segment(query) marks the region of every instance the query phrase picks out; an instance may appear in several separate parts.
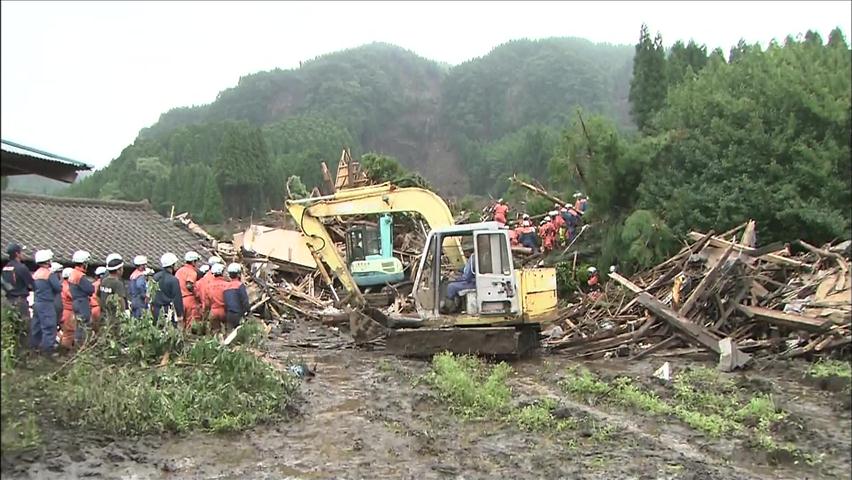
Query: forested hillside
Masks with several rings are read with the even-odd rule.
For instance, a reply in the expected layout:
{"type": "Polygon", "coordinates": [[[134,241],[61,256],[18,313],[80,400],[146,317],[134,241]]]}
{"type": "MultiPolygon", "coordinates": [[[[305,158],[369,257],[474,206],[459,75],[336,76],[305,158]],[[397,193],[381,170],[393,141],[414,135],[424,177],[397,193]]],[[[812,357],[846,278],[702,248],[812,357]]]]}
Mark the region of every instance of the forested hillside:
{"type": "MultiPolygon", "coordinates": [[[[148,197],[162,213],[174,205],[178,211],[189,210],[199,221],[212,223],[281,206],[286,178],[297,174],[309,188],[320,182],[319,162],[325,160],[333,167],[344,145],[357,156],[372,152],[398,157],[402,166],[417,171],[444,195],[487,194],[507,197],[515,209],[538,215],[553,205],[507,184],[512,172],[536,181],[566,199],[578,190],[588,193],[591,207],[584,221],[596,225],[585,241],[600,248],[599,264],[604,267],[617,262],[624,271],[651,265],[679,245],[679,237],[691,229],[724,231],[751,218],[758,221],[761,242],[796,238],[820,242],[850,236],[852,160],[850,156],[852,54],[840,30],[834,30],[825,42],[816,32],[771,43],[767,49],[741,42],[726,53],[687,40],[665,49],[661,34],[652,36],[644,25],[634,48],[592,44],[579,39],[520,40],[501,45],[487,55],[448,69],[391,45],[375,44],[321,57],[296,70],[264,72],[246,77],[210,105],[169,111],[108,166],[70,189],[68,194],[134,200],[148,197]]],[[[402,173],[384,156],[369,156],[382,171],[402,173]]]]}
{"type": "Polygon", "coordinates": [[[385,44],[372,44],[319,57],[302,65],[300,69],[262,72],[242,77],[236,87],[226,89],[209,105],[174,109],[163,114],[157,123],[141,131],[137,140],[106,168],[68,190],[67,194],[138,200],[146,197],[164,213],[173,203],[178,211],[189,210],[203,222],[281,205],[285,179],[296,174],[309,188],[320,183],[319,161],[326,161],[333,169],[344,145],[356,156],[372,151],[394,156],[407,168],[418,170],[436,188],[446,194],[486,193],[498,190],[494,185],[510,171],[544,171],[560,127],[577,106],[620,119],[620,124],[629,126],[626,106],[632,48],[601,45],[578,39],[548,39],[539,41],[521,40],[501,45],[487,55],[448,69],[400,48],[385,44]],[[264,169],[257,179],[239,166],[229,169],[222,146],[226,132],[242,139],[243,151],[254,153],[242,163],[264,169]],[[263,146],[249,147],[257,130],[263,146]],[[244,189],[253,190],[251,198],[235,193],[244,189]],[[221,199],[225,211],[215,213],[221,199]],[[226,182],[239,183],[241,187],[226,187],[226,182]],[[248,177],[234,180],[243,172],[248,177]]]}

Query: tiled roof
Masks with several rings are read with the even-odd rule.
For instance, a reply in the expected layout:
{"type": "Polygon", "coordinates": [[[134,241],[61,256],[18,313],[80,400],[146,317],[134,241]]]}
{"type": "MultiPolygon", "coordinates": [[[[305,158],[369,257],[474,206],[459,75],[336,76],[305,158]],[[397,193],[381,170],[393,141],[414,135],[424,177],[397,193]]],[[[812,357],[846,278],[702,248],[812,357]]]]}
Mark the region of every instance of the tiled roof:
{"type": "Polygon", "coordinates": [[[136,254],[147,255],[152,266],[158,266],[159,257],[166,252],[175,253],[181,260],[185,251],[194,250],[206,257],[210,252],[199,238],[155,212],[146,201],[138,202],[112,201],[42,196],[16,193],[3,193],[0,199],[0,240],[5,258],[5,246],[14,241],[25,246],[29,257],[38,249],[49,248],[54,252],[55,259],[61,263],[70,263],[72,253],[79,249],[90,251],[93,263],[104,263],[107,255],[111,253],[120,253],[128,264],[136,254]]]}

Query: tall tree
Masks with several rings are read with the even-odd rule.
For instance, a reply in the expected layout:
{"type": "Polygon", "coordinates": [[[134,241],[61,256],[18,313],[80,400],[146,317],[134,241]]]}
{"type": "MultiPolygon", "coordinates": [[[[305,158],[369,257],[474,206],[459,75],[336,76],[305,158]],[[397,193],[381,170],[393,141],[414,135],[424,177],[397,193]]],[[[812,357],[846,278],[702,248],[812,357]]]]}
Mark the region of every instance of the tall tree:
{"type": "Polygon", "coordinates": [[[251,126],[246,122],[233,122],[226,129],[215,165],[215,176],[226,205],[226,214],[240,217],[249,215],[254,211],[267,209],[264,192],[265,177],[271,169],[271,164],[260,129],[251,126]]]}
{"type": "Polygon", "coordinates": [[[204,206],[202,214],[203,222],[208,224],[215,223],[220,223],[223,219],[223,200],[214,176],[211,173],[207,175],[206,184],[203,193],[203,202],[204,206]]]}
{"type": "Polygon", "coordinates": [[[631,105],[631,114],[640,130],[647,130],[650,121],[653,116],[664,104],[667,90],[666,73],[666,59],[661,36],[659,32],[652,41],[647,26],[643,24],[640,31],[640,38],[635,47],[635,54],[633,62],[633,76],[630,86],[629,100],[631,105]]]}

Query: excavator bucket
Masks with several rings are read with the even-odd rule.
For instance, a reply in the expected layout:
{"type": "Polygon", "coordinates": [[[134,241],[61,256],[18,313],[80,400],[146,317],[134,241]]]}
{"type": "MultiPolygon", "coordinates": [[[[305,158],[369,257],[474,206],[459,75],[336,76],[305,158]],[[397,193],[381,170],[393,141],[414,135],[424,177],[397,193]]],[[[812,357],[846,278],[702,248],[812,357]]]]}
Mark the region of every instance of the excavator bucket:
{"type": "Polygon", "coordinates": [[[362,345],[378,338],[386,336],[389,330],[387,326],[388,318],[380,311],[372,307],[368,307],[363,309],[357,309],[347,308],[347,312],[349,316],[350,333],[355,341],[356,345],[362,345]]]}

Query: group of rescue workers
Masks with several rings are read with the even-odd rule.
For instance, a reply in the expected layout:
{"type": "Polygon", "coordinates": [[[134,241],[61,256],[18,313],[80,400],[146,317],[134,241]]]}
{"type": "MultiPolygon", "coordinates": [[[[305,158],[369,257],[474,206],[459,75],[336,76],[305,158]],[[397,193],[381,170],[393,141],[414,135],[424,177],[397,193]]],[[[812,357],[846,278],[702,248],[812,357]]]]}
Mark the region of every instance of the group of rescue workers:
{"type": "Polygon", "coordinates": [[[32,258],[38,269],[32,273],[24,263],[23,246],[12,242],[7,248],[9,260],[2,270],[2,286],[7,300],[23,319],[29,322],[29,347],[41,353],[53,356],[57,341],[62,350],[69,350],[84,343],[89,327],[96,335],[104,318],[112,322],[124,314],[139,319],[148,311],[157,325],[171,324],[185,330],[205,320],[209,321],[210,331],[227,333],[238,326],[249,312],[249,302],[246,288],[241,280],[242,266],[236,262],[225,266],[222,258],[213,255],[203,264],[200,255],[193,251],[186,252],[183,265],[177,268],[178,258],[174,253],[164,253],[160,260],[161,270],[155,273],[148,265],[148,259],[141,254],[133,258],[134,269],[126,282],[124,276],[124,260],[121,255],[114,253],[107,256],[105,264],[94,269],[94,280],[86,277],[92,255],[81,249],[73,253],[70,267],[65,268],[54,260],[52,250],[37,250],[32,258]]]}
{"type": "Polygon", "coordinates": [[[518,221],[512,223],[508,222],[509,214],[509,206],[501,197],[492,208],[493,220],[510,227],[509,233],[512,246],[530,248],[534,254],[542,250],[546,253],[551,251],[558,246],[570,242],[574,237],[587,208],[587,197],[579,192],[574,195],[575,204],[563,204],[555,203],[553,209],[546,214],[536,227],[528,214],[524,213],[518,221]]]}

